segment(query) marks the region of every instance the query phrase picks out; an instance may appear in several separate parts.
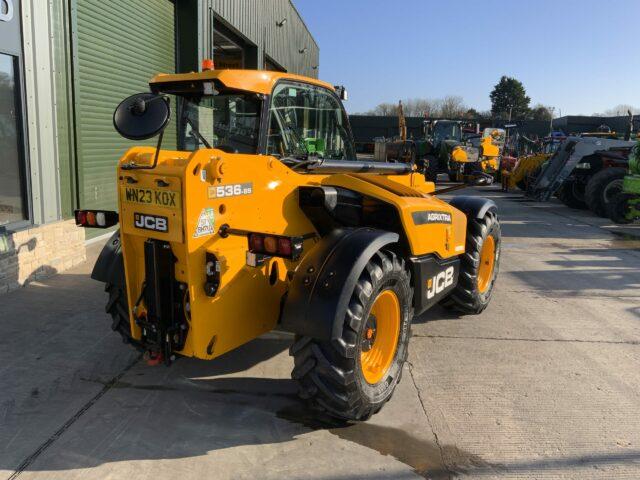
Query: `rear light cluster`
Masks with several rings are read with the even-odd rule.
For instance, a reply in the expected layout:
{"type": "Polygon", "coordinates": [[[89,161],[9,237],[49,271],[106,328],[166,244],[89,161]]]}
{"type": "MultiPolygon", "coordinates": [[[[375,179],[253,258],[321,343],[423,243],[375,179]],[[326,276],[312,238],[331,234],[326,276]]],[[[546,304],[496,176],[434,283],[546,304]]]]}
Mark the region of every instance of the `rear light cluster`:
{"type": "Polygon", "coordinates": [[[287,258],[295,260],[299,257],[303,249],[303,237],[290,237],[280,236],[258,233],[250,233],[248,236],[249,249],[250,253],[287,258]]]}
{"type": "Polygon", "coordinates": [[[119,220],[118,213],[113,211],[97,210],[76,210],[75,215],[76,225],[78,226],[92,228],[108,228],[117,224],[119,220]]]}

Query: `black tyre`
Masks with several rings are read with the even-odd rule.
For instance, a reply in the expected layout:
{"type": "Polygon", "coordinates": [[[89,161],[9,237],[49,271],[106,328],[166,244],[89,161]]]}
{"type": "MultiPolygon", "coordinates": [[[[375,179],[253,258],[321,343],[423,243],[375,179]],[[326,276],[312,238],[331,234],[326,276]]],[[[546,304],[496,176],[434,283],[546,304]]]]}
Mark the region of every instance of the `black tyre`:
{"type": "Polygon", "coordinates": [[[525,192],[526,192],[527,188],[527,184],[526,179],[523,179],[516,182],[516,186],[521,190],[525,192]]]}
{"type": "Polygon", "coordinates": [[[573,181],[566,181],[561,187],[558,192],[558,198],[567,206],[574,209],[586,209],[587,207],[584,198],[584,188],[583,184],[573,181]]]}
{"type": "Polygon", "coordinates": [[[525,183],[526,187],[526,192],[528,193],[532,193],[533,191],[533,187],[535,184],[539,175],[541,174],[542,170],[542,166],[538,166],[528,174],[524,183],[525,183]]]}
{"type": "Polygon", "coordinates": [[[599,216],[606,216],[608,205],[616,194],[622,192],[622,187],[623,179],[627,172],[624,168],[616,167],[610,167],[602,170],[591,177],[587,184],[585,192],[585,201],[590,210],[599,216]]]}
{"type": "Polygon", "coordinates": [[[426,155],[425,160],[427,165],[426,166],[424,174],[426,180],[436,183],[438,175],[439,168],[438,167],[438,160],[435,156],[431,155],[426,155]]]}
{"type": "Polygon", "coordinates": [[[391,251],[381,250],[374,255],[363,270],[353,291],[344,321],[341,338],[330,341],[321,341],[308,337],[298,336],[289,350],[295,364],[291,377],[298,382],[300,396],[309,402],[311,407],[337,419],[346,420],[365,420],[379,411],[390,398],[401,378],[403,366],[407,358],[412,314],[412,291],[410,277],[403,260],[391,251]]]}
{"type": "Polygon", "coordinates": [[[459,280],[451,294],[440,302],[443,307],[467,314],[480,314],[489,304],[499,269],[501,236],[501,230],[496,212],[490,211],[482,219],[468,218],[466,250],[461,258],[459,280]]]}
{"type": "Polygon", "coordinates": [[[630,224],[633,220],[628,217],[630,206],[629,201],[637,197],[632,194],[620,192],[614,196],[608,204],[607,209],[607,216],[614,222],[618,224],[630,224]]]}
{"type": "Polygon", "coordinates": [[[130,344],[142,352],[142,347],[138,341],[132,338],[129,316],[127,295],[124,287],[109,283],[107,283],[105,289],[109,296],[108,302],[105,308],[106,313],[110,314],[112,318],[112,322],[111,329],[120,334],[124,343],[130,344]]]}
{"type": "Polygon", "coordinates": [[[449,170],[448,173],[448,177],[450,182],[457,182],[458,180],[457,174],[455,171],[451,170],[449,170]]]}

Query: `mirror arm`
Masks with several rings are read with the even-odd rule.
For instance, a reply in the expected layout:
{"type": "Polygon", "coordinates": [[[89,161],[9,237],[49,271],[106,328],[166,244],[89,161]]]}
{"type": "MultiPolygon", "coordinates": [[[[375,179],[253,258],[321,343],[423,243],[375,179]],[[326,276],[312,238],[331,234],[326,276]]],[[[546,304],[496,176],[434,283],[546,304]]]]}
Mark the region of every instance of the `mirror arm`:
{"type": "Polygon", "coordinates": [[[122,165],[121,168],[124,170],[136,170],[155,169],[157,165],[162,142],[164,133],[164,128],[159,135],[153,162],[152,165],[136,165],[132,163],[122,165]]]}

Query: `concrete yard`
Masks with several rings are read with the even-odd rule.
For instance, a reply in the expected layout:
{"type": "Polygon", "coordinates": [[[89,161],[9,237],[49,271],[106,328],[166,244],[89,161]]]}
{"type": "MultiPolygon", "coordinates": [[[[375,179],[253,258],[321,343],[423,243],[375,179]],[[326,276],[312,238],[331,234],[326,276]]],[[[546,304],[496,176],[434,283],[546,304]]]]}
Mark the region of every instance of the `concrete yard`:
{"type": "Polygon", "coordinates": [[[105,298],[101,285],[88,279],[91,261],[69,272],[0,297],[0,478],[41,479],[213,479],[540,478],[640,478],[640,242],[638,229],[611,229],[587,212],[572,211],[558,203],[536,204],[492,187],[481,193],[498,201],[503,229],[501,272],[491,305],[480,317],[457,317],[436,307],[415,320],[407,370],[391,402],[369,422],[341,428],[325,428],[313,420],[298,401],[289,375],[292,363],[287,352],[290,336],[274,332],[213,362],[180,359],[172,368],[149,367],[112,332],[103,308],[105,298]]]}

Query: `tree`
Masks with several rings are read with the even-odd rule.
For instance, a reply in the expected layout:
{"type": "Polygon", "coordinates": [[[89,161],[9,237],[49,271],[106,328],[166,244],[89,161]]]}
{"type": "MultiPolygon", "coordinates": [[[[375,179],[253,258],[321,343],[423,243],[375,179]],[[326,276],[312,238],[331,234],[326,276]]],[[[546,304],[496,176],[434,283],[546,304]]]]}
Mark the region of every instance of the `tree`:
{"type": "Polygon", "coordinates": [[[629,110],[634,115],[640,115],[640,109],[626,104],[621,104],[605,111],[600,115],[595,116],[624,116],[628,115],[629,110]]]}
{"type": "Polygon", "coordinates": [[[534,120],[539,120],[550,121],[553,117],[553,113],[552,108],[541,104],[536,104],[531,111],[531,118],[534,120]]]}
{"type": "Polygon", "coordinates": [[[396,116],[398,108],[397,104],[385,103],[381,103],[375,107],[371,110],[364,113],[364,115],[379,116],[396,116]]]}
{"type": "Polygon", "coordinates": [[[464,117],[467,108],[464,104],[462,97],[458,96],[446,96],[442,101],[440,116],[446,118],[460,118],[464,117]]]}
{"type": "MultiPolygon", "coordinates": [[[[435,99],[419,98],[407,99],[402,101],[404,114],[409,117],[448,118],[465,118],[466,114],[469,109],[464,103],[462,97],[456,96],[447,96],[441,99],[435,99]]],[[[379,116],[395,116],[398,115],[397,104],[385,103],[381,103],[371,110],[364,113],[364,115],[379,116]]]]}
{"type": "Polygon", "coordinates": [[[464,117],[470,119],[475,119],[480,117],[480,113],[475,109],[474,108],[470,108],[465,112],[464,117]]]}
{"type": "Polygon", "coordinates": [[[513,77],[502,76],[499,82],[494,87],[490,95],[492,106],[491,111],[493,118],[512,119],[521,119],[525,118],[529,112],[530,97],[526,96],[526,91],[522,83],[513,77]]]}

